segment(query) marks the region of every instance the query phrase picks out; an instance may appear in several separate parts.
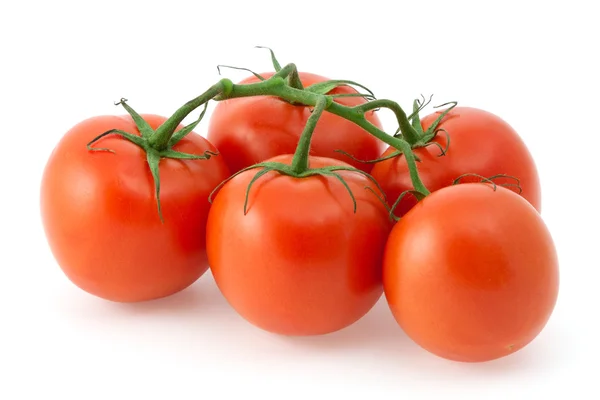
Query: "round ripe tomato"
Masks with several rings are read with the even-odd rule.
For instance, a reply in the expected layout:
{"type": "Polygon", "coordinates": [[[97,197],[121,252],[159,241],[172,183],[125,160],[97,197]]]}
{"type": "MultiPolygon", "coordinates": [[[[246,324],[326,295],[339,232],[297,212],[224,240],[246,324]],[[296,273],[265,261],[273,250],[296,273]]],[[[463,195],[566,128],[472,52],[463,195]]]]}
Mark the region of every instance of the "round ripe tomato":
{"type": "Polygon", "coordinates": [[[511,354],[527,345],[541,332],[553,311],[558,294],[559,276],[557,256],[551,236],[538,212],[526,200],[510,190],[498,186],[495,191],[489,184],[466,183],[444,188],[427,196],[400,220],[392,230],[385,250],[383,275],[385,295],[396,321],[415,342],[430,352],[447,359],[466,362],[479,362],[492,360],[511,354]]]}
{"type": "MultiPolygon", "coordinates": [[[[256,96],[230,99],[219,102],[212,113],[208,129],[207,138],[219,149],[232,173],[275,156],[294,153],[300,136],[311,112],[309,107],[301,105],[294,105],[272,96],[256,96]]],[[[356,162],[334,150],[343,150],[359,159],[373,159],[378,157],[384,149],[383,143],[363,129],[339,116],[325,112],[317,124],[311,144],[311,155],[343,160],[364,171],[370,172],[372,165],[356,162]]],[[[329,79],[314,74],[300,72],[299,75],[304,87],[329,79]]],[[[359,105],[366,102],[362,97],[344,97],[334,99],[338,103],[349,106],[359,105]]],[[[358,93],[352,87],[342,86],[333,90],[328,94],[343,94],[358,93]]],[[[381,129],[381,122],[374,111],[369,111],[365,118],[381,129]]],[[[258,82],[257,78],[252,77],[242,80],[242,84],[258,82]]],[[[268,73],[261,76],[268,78],[273,73],[268,73]]]]}
{"type": "MultiPolygon", "coordinates": [[[[425,186],[432,192],[452,184],[459,176],[469,173],[489,177],[500,174],[508,175],[519,179],[523,197],[529,201],[537,210],[541,212],[541,198],[539,178],[534,161],[527,147],[514,129],[496,115],[479,109],[467,107],[456,107],[447,114],[438,127],[447,130],[450,141],[446,154],[442,156],[440,148],[434,145],[413,150],[422,162],[416,163],[420,176],[425,186]]],[[[407,165],[403,157],[399,156],[376,164],[370,173],[379,182],[390,201],[395,201],[401,193],[413,189],[407,165]]],[[[395,210],[396,216],[402,216],[415,205],[416,199],[411,196],[406,196],[395,210]]],[[[430,126],[440,113],[433,113],[422,119],[422,126],[424,130],[430,126]]],[[[448,145],[446,133],[440,131],[434,140],[444,148],[448,145]]],[[[515,179],[497,178],[496,183],[515,183],[515,179]]],[[[389,148],[382,154],[383,158],[397,150],[389,148]]],[[[467,182],[471,179],[466,178],[460,182],[467,182]]]]}
{"type": "MultiPolygon", "coordinates": [[[[350,325],[367,313],[382,295],[381,267],[383,250],[392,223],[387,210],[375,194],[364,188],[368,186],[376,190],[370,180],[357,172],[339,171],[356,197],[357,206],[355,215],[351,197],[340,181],[333,177],[293,178],[272,171],[258,179],[251,188],[246,216],[243,211],[246,190],[250,181],[261,169],[254,169],[242,173],[223,186],[215,198],[209,215],[207,227],[207,248],[210,267],[218,287],[232,307],[249,322],[267,331],[287,335],[317,335],[336,331],[350,325]]],[[[337,160],[311,156],[309,163],[312,168],[334,165],[349,165],[337,160]]],[[[292,156],[284,155],[271,160],[290,164],[292,156]]]]}
{"type": "MultiPolygon", "coordinates": [[[[121,302],[135,302],[163,297],[182,290],[198,279],[207,269],[205,242],[205,225],[209,209],[208,195],[218,184],[230,175],[221,157],[213,157],[208,160],[185,160],[163,159],[160,163],[161,190],[160,195],[164,224],[160,222],[152,178],[144,150],[119,136],[106,136],[96,146],[112,149],[115,153],[88,150],[85,145],[99,134],[114,128],[140,135],[130,116],[102,116],[85,120],[68,131],[55,148],[45,168],[41,189],[41,211],[44,228],[52,252],[67,277],[76,285],[87,292],[105,299],[121,302]]],[[[201,154],[206,150],[217,150],[206,140],[195,133],[191,133],[172,148],[186,153],[201,154]]],[[[152,115],[143,115],[154,130],[166,119],[152,115]]]]}

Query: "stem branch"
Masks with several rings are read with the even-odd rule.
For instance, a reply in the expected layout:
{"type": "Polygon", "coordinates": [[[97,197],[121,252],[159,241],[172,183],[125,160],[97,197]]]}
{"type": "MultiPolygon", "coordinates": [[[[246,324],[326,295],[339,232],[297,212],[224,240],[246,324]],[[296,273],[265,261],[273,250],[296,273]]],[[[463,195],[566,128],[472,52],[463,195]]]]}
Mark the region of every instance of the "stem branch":
{"type": "Polygon", "coordinates": [[[405,140],[397,137],[391,136],[378,128],[365,118],[363,113],[349,112],[349,110],[355,111],[356,107],[353,109],[340,105],[334,102],[328,109],[329,112],[338,115],[347,119],[361,127],[377,138],[400,151],[404,154],[407,163],[409,167],[410,175],[414,189],[420,192],[425,196],[430,193],[421,180],[417,169],[416,160],[410,144],[405,140]]]}
{"type": "Polygon", "coordinates": [[[165,150],[168,146],[169,141],[174,133],[178,125],[194,110],[214,98],[218,95],[228,91],[234,84],[228,79],[223,79],[211,87],[201,95],[187,102],[180,108],[159,127],[153,135],[148,138],[149,145],[159,151],[165,150]]]}
{"type": "Polygon", "coordinates": [[[391,100],[385,99],[378,99],[353,107],[363,114],[368,111],[379,108],[387,108],[394,112],[404,139],[411,145],[415,144],[420,139],[419,135],[410,123],[406,114],[399,104],[391,100]]]}
{"type": "Polygon", "coordinates": [[[395,101],[384,99],[377,99],[358,106],[350,107],[334,102],[331,96],[316,93],[291,85],[298,77],[296,65],[289,63],[267,80],[248,84],[234,84],[228,79],[223,79],[214,85],[201,95],[188,102],[178,110],[162,125],[156,131],[148,140],[150,146],[160,151],[164,150],[168,147],[169,141],[176,128],[187,115],[195,109],[213,99],[219,101],[234,98],[258,96],[275,96],[292,103],[315,107],[302,135],[294,159],[292,168],[296,173],[307,169],[309,147],[311,138],[318,119],[324,110],[330,112],[354,123],[387,144],[402,152],[406,159],[414,189],[426,196],[429,192],[422,182],[419,176],[414,155],[411,146],[419,140],[419,135],[410,123],[404,110],[395,101]],[[365,112],[382,107],[387,108],[394,112],[399,124],[402,137],[391,136],[374,125],[365,117],[365,112]]]}
{"type": "Polygon", "coordinates": [[[404,154],[410,170],[410,174],[414,189],[420,192],[425,196],[429,193],[419,176],[414,155],[412,151],[411,140],[418,141],[419,137],[417,133],[411,125],[403,109],[395,101],[383,99],[374,100],[359,106],[350,107],[334,102],[332,97],[294,88],[286,84],[281,74],[285,76],[296,66],[289,64],[276,74],[264,81],[250,84],[234,84],[227,96],[222,95],[219,100],[226,98],[248,97],[259,95],[265,95],[276,96],[288,101],[309,106],[316,106],[321,99],[329,99],[330,104],[325,107],[327,111],[353,122],[387,144],[399,150],[404,154]],[[403,136],[402,138],[392,136],[381,130],[366,119],[365,112],[380,107],[388,108],[396,114],[403,136]]]}
{"type": "Polygon", "coordinates": [[[318,97],[318,99],[315,107],[311,115],[308,119],[303,131],[300,137],[299,142],[294,155],[291,168],[294,173],[299,174],[309,169],[308,161],[311,141],[316,125],[323,111],[326,109],[328,102],[325,96],[318,97]]]}
{"type": "Polygon", "coordinates": [[[294,66],[289,75],[287,78],[287,82],[291,87],[302,90],[304,89],[304,87],[300,79],[299,74],[297,68],[293,63],[292,65],[294,66]]]}

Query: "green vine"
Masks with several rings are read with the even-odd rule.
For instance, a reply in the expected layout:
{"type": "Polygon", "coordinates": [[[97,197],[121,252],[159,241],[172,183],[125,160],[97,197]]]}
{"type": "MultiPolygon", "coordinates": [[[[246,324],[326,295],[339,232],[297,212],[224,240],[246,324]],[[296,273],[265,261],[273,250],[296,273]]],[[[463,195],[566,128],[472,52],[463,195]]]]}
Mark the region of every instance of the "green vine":
{"type": "MultiPolygon", "coordinates": [[[[422,197],[430,193],[421,180],[419,176],[416,164],[418,160],[412,150],[416,148],[426,146],[441,130],[436,128],[441,120],[456,104],[445,110],[435,122],[425,131],[421,128],[418,113],[427,103],[415,101],[413,113],[408,117],[398,103],[385,99],[375,99],[374,93],[364,86],[350,80],[332,80],[305,87],[300,82],[297,67],[292,63],[281,67],[272,50],[269,49],[275,73],[267,79],[249,69],[229,66],[219,66],[219,73],[221,67],[233,68],[249,71],[258,78],[259,82],[243,84],[235,84],[227,78],[222,79],[199,96],[187,102],[159,127],[154,131],[142,117],[129,106],[124,98],[119,102],[133,119],[141,135],[114,129],[105,132],[87,144],[90,151],[113,151],[106,148],[91,147],[106,135],[117,134],[146,151],[148,164],[154,180],[155,192],[159,215],[163,222],[160,204],[160,193],[159,162],[164,158],[206,160],[219,154],[208,151],[201,155],[185,154],[173,150],[174,145],[193,130],[203,118],[209,100],[221,101],[236,98],[258,96],[275,96],[292,104],[315,107],[313,114],[308,121],[301,139],[309,142],[317,119],[325,111],[332,113],[356,124],[380,140],[397,150],[391,157],[403,154],[408,166],[415,193],[422,197]],[[368,112],[386,107],[395,114],[398,124],[398,129],[395,135],[390,135],[377,127],[366,118],[368,112]],[[368,92],[355,94],[369,100],[358,106],[348,106],[332,101],[340,95],[329,95],[330,91],[339,86],[356,86],[368,92]],[[205,107],[197,120],[178,131],[175,130],[189,114],[201,106],[205,107]]],[[[304,143],[299,143],[298,152],[307,152],[295,154],[292,166],[274,163],[260,163],[248,168],[263,168],[255,177],[255,179],[271,171],[297,177],[320,175],[333,176],[347,187],[346,183],[337,172],[344,169],[363,173],[357,169],[338,166],[313,169],[307,168],[308,146],[304,143]]],[[[351,192],[355,206],[356,202],[351,192]]]]}

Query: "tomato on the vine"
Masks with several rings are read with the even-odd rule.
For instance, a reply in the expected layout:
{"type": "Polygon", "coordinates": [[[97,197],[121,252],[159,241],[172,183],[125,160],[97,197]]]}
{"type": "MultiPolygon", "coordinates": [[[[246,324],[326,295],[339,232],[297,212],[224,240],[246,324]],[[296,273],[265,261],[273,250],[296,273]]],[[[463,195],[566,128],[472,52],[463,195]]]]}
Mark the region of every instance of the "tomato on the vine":
{"type": "MultiPolygon", "coordinates": [[[[537,210],[541,212],[541,194],[538,173],[533,159],[526,145],[514,129],[506,122],[492,113],[472,107],[455,107],[444,117],[438,126],[439,132],[432,142],[439,144],[414,149],[414,154],[421,160],[416,164],[420,177],[426,187],[432,192],[453,184],[458,177],[465,174],[477,174],[484,177],[491,177],[497,175],[506,175],[510,177],[495,179],[496,183],[514,183],[514,178],[519,179],[522,190],[521,195],[531,203],[537,210]]],[[[405,191],[413,189],[408,167],[405,158],[401,155],[390,159],[376,163],[371,172],[373,176],[379,183],[390,200],[394,201],[405,191]]],[[[407,195],[396,208],[396,216],[402,216],[416,204],[416,198],[407,195]]],[[[439,117],[439,111],[422,118],[421,124],[424,131],[439,117]]],[[[391,147],[382,154],[381,158],[391,155],[397,150],[391,147]]],[[[468,177],[462,182],[468,182],[468,177]]]]}
{"type": "Polygon", "coordinates": [[[539,213],[522,197],[507,188],[479,183],[466,183],[440,189],[424,198],[395,225],[389,237],[384,254],[383,275],[385,295],[395,319],[410,338],[427,350],[441,357],[457,361],[474,362],[486,361],[502,357],[521,349],[537,337],[549,319],[557,300],[559,284],[558,262],[553,240],[539,213]]]}
{"type": "MultiPolygon", "coordinates": [[[[208,196],[218,184],[230,175],[222,158],[217,156],[206,160],[164,159],[160,160],[160,199],[164,224],[158,216],[155,189],[145,150],[117,135],[104,137],[97,145],[112,151],[90,151],[85,146],[100,134],[112,129],[118,129],[140,136],[131,116],[101,116],[85,120],[71,128],[60,141],[49,158],[43,176],[41,191],[41,209],[43,225],[51,250],[59,265],[70,280],[85,291],[105,299],[121,302],[133,302],[165,297],[181,290],[192,284],[208,269],[205,244],[205,226],[210,206],[208,196]]],[[[192,132],[172,147],[174,151],[197,155],[207,151],[216,152],[216,148],[204,138],[192,132]]],[[[154,130],[167,119],[154,115],[141,115],[154,130]]]]}
{"type": "MultiPolygon", "coordinates": [[[[294,105],[275,96],[253,96],[224,100],[219,102],[212,113],[208,129],[207,138],[218,148],[232,173],[275,156],[294,153],[301,133],[311,113],[311,108],[302,104],[294,105]]],[[[368,173],[373,166],[352,160],[335,150],[342,150],[359,159],[376,159],[384,149],[383,143],[363,129],[355,124],[339,116],[326,112],[318,123],[312,140],[311,155],[332,158],[342,160],[368,173]]],[[[305,87],[329,80],[313,73],[299,72],[299,78],[305,87]]],[[[334,102],[348,106],[354,106],[366,103],[363,97],[337,97],[334,102]]],[[[359,93],[351,86],[338,86],[327,94],[354,94],[359,93]]],[[[370,111],[364,114],[368,121],[381,128],[381,123],[375,111],[370,111]]],[[[252,76],[239,83],[244,84],[259,82],[258,78],[252,76]]],[[[274,73],[265,73],[260,75],[268,79],[274,73]]]]}
{"type": "MultiPolygon", "coordinates": [[[[384,246],[392,224],[388,212],[378,196],[382,195],[371,180],[356,171],[337,171],[349,186],[347,187],[334,175],[317,175],[300,178],[280,174],[274,170],[254,181],[248,195],[247,212],[244,216],[245,195],[251,181],[261,173],[262,167],[240,173],[228,182],[218,191],[209,214],[207,229],[207,248],[210,267],[219,289],[234,309],[249,322],[267,331],[287,335],[313,335],[329,333],[350,325],[367,313],[382,295],[381,266],[384,246]],[[355,212],[348,190],[352,191],[356,204],[355,212]]],[[[350,167],[339,160],[318,157],[309,157],[310,168],[333,166],[350,167]]],[[[292,156],[283,154],[268,161],[292,164],[292,156]]]]}

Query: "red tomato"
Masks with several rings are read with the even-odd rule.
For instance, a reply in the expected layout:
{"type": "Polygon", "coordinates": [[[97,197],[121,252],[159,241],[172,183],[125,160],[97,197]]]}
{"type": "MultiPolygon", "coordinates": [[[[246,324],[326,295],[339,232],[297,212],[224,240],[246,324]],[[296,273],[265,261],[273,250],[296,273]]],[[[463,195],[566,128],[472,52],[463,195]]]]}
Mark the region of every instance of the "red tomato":
{"type": "Polygon", "coordinates": [[[515,352],[530,343],[541,331],[546,324],[554,308],[558,293],[559,275],[557,256],[551,236],[538,212],[524,199],[512,191],[499,187],[494,191],[489,184],[466,183],[442,189],[424,198],[395,225],[389,237],[384,256],[384,285],[385,295],[396,321],[415,342],[427,350],[446,359],[468,362],[480,362],[499,358],[515,352]]]}
{"type": "MultiPolygon", "coordinates": [[[[508,175],[519,179],[523,197],[529,201],[537,210],[541,212],[541,196],[539,178],[533,158],[523,141],[512,127],[495,115],[479,109],[466,107],[456,107],[445,117],[439,126],[447,131],[450,141],[446,155],[440,157],[441,149],[434,145],[414,150],[415,154],[422,160],[416,164],[420,175],[425,186],[432,192],[452,184],[455,179],[464,174],[476,174],[486,177],[501,174],[508,175]]],[[[379,182],[387,196],[389,201],[394,202],[402,192],[413,189],[407,165],[403,157],[399,156],[376,164],[370,173],[379,182]]],[[[415,205],[416,199],[411,196],[406,196],[396,209],[396,216],[402,216],[415,205]]],[[[440,114],[434,113],[422,119],[423,130],[427,129],[440,114]]],[[[442,132],[433,140],[445,148],[447,144],[447,136],[442,132]]],[[[500,178],[495,183],[515,183],[514,179],[500,178]]],[[[387,156],[397,150],[388,148],[381,157],[387,156]]],[[[469,178],[461,182],[469,182],[469,178]]]]}
{"type": "MultiPolygon", "coordinates": [[[[355,195],[357,203],[356,214],[349,194],[340,181],[333,177],[316,176],[298,179],[271,172],[258,179],[251,188],[246,216],[243,212],[246,189],[250,181],[261,169],[254,169],[242,173],[223,186],[216,196],[209,215],[207,227],[207,248],[210,267],[219,288],[232,307],[249,322],[267,331],[287,335],[313,335],[329,333],[350,325],[367,313],[382,295],[381,266],[383,249],[391,226],[389,214],[376,195],[364,187],[375,187],[370,180],[357,172],[339,171],[355,195]]],[[[349,165],[337,160],[310,156],[310,167],[315,168],[330,165],[349,165]]],[[[290,164],[293,156],[283,155],[271,160],[290,164]]]]}
{"type": "MultiPolygon", "coordinates": [[[[146,153],[136,145],[118,136],[107,136],[96,145],[112,149],[116,153],[88,151],[85,144],[103,132],[114,128],[140,135],[130,116],[100,116],[83,121],[66,133],[52,153],[44,172],[41,190],[41,209],[43,223],[50,247],[59,265],[70,280],[85,291],[105,299],[121,302],[135,302],[163,297],[179,291],[196,281],[207,269],[205,242],[205,226],[210,204],[207,199],[211,191],[229,175],[223,159],[217,156],[207,160],[183,160],[163,159],[160,163],[161,189],[160,198],[165,223],[161,223],[158,213],[152,176],[146,161],[146,153]]],[[[207,140],[194,133],[190,134],[174,146],[174,150],[200,155],[206,150],[217,150],[207,140]]],[[[146,114],[144,117],[153,129],[157,128],[166,118],[146,114]]]]}
{"type": "MultiPolygon", "coordinates": [[[[309,107],[301,105],[292,105],[274,96],[256,96],[252,97],[229,99],[218,103],[212,114],[208,129],[207,138],[219,149],[232,173],[278,155],[294,153],[300,136],[311,112],[309,107]]],[[[339,116],[325,112],[317,123],[311,145],[311,155],[340,159],[369,173],[371,165],[353,161],[348,157],[334,150],[343,150],[359,159],[373,159],[378,157],[384,149],[383,143],[363,129],[339,116]]],[[[299,76],[305,87],[329,79],[313,74],[300,72],[299,76]]],[[[349,106],[355,106],[366,102],[362,97],[345,97],[334,99],[338,103],[349,106]]],[[[352,87],[342,86],[333,90],[328,94],[341,94],[358,93],[352,87]]],[[[380,129],[382,124],[373,110],[366,114],[366,118],[380,129]]],[[[258,82],[258,78],[250,77],[240,83],[258,82]]],[[[265,73],[262,77],[269,78],[273,73],[265,73]]]]}

